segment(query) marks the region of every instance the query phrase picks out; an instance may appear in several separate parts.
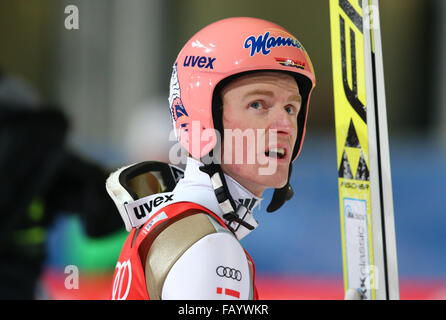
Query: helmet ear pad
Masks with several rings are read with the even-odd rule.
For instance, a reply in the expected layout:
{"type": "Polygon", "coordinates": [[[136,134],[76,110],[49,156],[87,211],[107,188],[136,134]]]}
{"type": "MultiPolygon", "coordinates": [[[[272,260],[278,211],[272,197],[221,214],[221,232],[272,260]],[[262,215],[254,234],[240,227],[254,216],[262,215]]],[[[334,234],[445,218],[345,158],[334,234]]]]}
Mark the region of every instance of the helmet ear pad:
{"type": "MultiPolygon", "coordinates": [[[[286,73],[294,77],[299,88],[302,99],[301,108],[297,116],[298,129],[296,142],[294,148],[293,147],[292,161],[294,161],[300,151],[302,143],[304,138],[306,125],[309,96],[312,88],[312,84],[311,80],[304,76],[293,72],[279,71],[286,73]]],[[[213,92],[212,101],[212,114],[214,129],[218,131],[223,142],[223,135],[224,131],[223,122],[223,98],[221,94],[222,89],[230,82],[240,77],[250,74],[258,72],[273,71],[277,72],[279,70],[254,70],[233,75],[222,80],[217,84],[213,92]]]]}
{"type": "Polygon", "coordinates": [[[308,113],[308,108],[310,96],[313,86],[311,80],[304,76],[300,74],[290,72],[289,74],[293,76],[297,82],[302,99],[301,108],[297,116],[297,122],[298,128],[297,137],[295,145],[292,156],[292,161],[294,161],[297,157],[300,152],[305,135],[306,129],[306,125],[308,113]]]}

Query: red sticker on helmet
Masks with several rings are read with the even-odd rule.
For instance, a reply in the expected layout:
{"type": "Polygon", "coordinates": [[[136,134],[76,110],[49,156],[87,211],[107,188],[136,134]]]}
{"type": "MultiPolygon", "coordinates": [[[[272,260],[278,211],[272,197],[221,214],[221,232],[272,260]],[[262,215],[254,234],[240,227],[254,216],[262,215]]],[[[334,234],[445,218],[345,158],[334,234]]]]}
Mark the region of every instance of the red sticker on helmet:
{"type": "Polygon", "coordinates": [[[287,58],[275,58],[276,61],[280,64],[284,66],[294,67],[298,69],[305,69],[305,62],[301,61],[299,61],[287,58]]]}

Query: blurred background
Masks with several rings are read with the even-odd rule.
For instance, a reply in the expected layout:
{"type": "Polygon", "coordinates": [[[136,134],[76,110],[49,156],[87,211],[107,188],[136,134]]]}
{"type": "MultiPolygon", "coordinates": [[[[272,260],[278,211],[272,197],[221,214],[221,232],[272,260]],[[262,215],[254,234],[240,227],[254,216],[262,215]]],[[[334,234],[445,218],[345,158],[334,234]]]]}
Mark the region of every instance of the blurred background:
{"type": "MultiPolygon", "coordinates": [[[[0,5],[0,71],[21,83],[19,95],[28,96],[64,114],[69,125],[62,146],[88,163],[94,163],[107,172],[125,164],[146,160],[167,160],[169,148],[173,142],[168,141],[171,125],[167,100],[171,68],[177,54],[186,41],[202,27],[219,19],[234,16],[249,16],[267,19],[282,25],[297,37],[309,53],[316,71],[317,86],[312,96],[306,139],[301,155],[295,163],[292,178],[295,196],[279,213],[266,214],[266,206],[272,194],[267,192],[261,211],[256,214],[260,227],[241,242],[256,262],[259,293],[262,299],[343,299],[342,260],[339,214],[328,0],[284,0],[277,2],[258,0],[235,1],[171,0],[1,0],[0,5]],[[65,29],[65,7],[75,5],[79,11],[79,29],[65,29]]],[[[446,2],[442,0],[380,0],[380,10],[389,132],[401,299],[446,299],[446,209],[443,201],[446,195],[446,54],[446,2]]],[[[104,299],[109,297],[112,274],[126,234],[122,226],[113,224],[97,233],[86,232],[83,216],[74,209],[60,207],[45,226],[45,230],[37,240],[40,246],[39,271],[34,271],[37,287],[32,295],[40,299],[104,299]],[[80,276],[78,288],[66,288],[66,268],[71,265],[78,267],[80,276]]],[[[27,161],[26,150],[36,150],[25,144],[22,150],[25,156],[14,159],[15,166],[22,167],[27,161]]],[[[2,270],[17,269],[10,264],[11,255],[1,253],[2,270]]],[[[98,224],[119,215],[117,211],[111,210],[96,218],[98,224]]],[[[2,207],[2,221],[8,221],[12,211],[2,207]]],[[[28,212],[36,221],[35,205],[28,212]]],[[[15,261],[29,264],[28,260],[16,256],[15,261]]],[[[52,125],[46,125],[40,129],[52,131],[52,125]]]]}

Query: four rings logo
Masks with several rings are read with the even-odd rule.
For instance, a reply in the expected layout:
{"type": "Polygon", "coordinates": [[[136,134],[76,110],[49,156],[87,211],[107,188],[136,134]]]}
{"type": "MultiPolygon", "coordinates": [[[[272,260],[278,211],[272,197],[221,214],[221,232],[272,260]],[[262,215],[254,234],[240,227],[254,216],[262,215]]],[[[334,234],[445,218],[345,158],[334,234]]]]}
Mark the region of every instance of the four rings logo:
{"type": "Polygon", "coordinates": [[[224,277],[240,281],[242,280],[242,275],[241,271],[238,270],[233,268],[221,266],[218,266],[216,270],[217,275],[221,277],[224,277]]]}

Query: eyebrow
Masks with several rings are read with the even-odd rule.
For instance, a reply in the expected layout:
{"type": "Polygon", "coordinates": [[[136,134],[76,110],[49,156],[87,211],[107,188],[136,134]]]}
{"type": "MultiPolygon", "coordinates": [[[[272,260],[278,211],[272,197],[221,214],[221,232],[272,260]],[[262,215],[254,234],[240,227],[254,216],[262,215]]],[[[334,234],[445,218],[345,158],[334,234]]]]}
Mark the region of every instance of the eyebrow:
{"type": "Polygon", "coordinates": [[[296,95],[292,95],[288,100],[289,101],[293,101],[302,102],[302,96],[299,94],[294,94],[296,95]]]}
{"type": "MultiPolygon", "coordinates": [[[[274,93],[273,92],[268,90],[255,89],[253,90],[248,92],[242,97],[246,99],[247,98],[250,96],[255,95],[265,95],[269,97],[273,97],[274,95],[274,93]]],[[[288,100],[289,102],[294,101],[301,102],[302,100],[302,98],[300,94],[294,94],[296,95],[292,95],[288,100]]]]}

